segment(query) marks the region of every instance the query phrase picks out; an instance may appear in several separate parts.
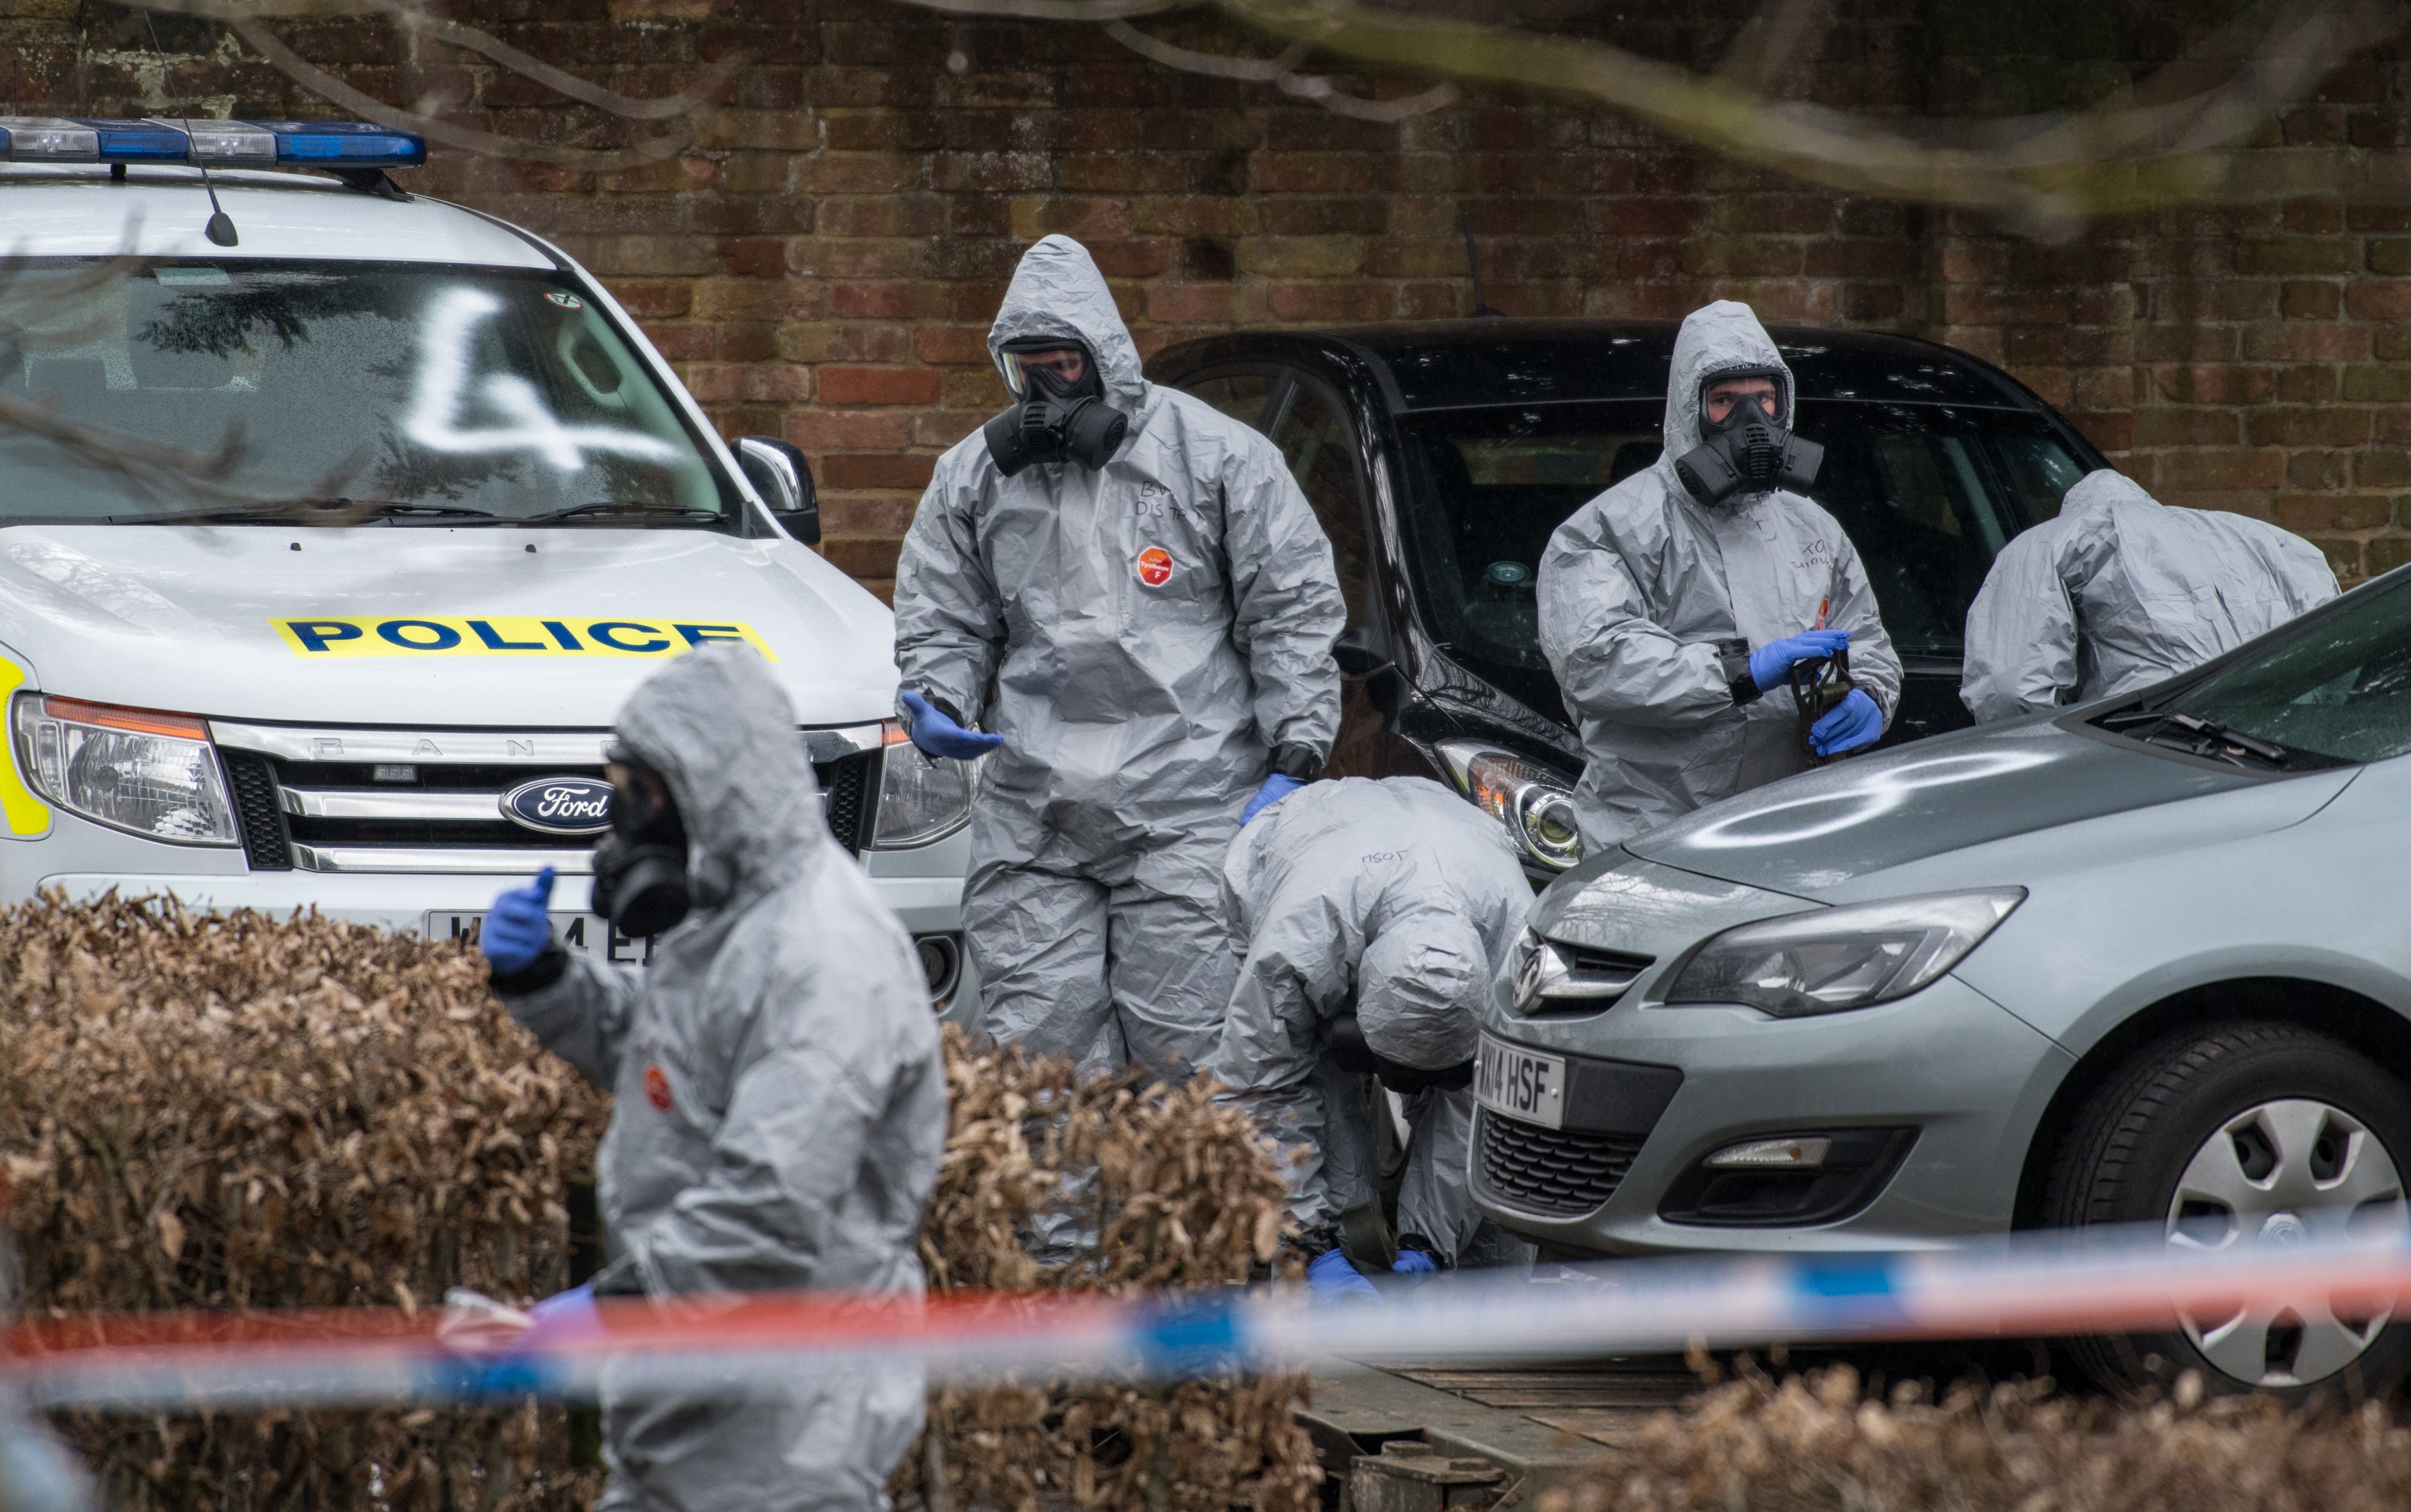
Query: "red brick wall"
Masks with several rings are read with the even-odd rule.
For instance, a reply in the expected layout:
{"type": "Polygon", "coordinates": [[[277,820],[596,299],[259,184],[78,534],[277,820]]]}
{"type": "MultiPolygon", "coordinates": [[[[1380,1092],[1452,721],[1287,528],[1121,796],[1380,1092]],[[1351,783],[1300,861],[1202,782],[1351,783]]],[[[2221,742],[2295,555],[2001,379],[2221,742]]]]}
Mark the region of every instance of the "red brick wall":
{"type": "MultiPolygon", "coordinates": [[[[1967,215],[1835,194],[1681,148],[1611,113],[1492,90],[1396,126],[1344,119],[1271,87],[1167,71],[1082,24],[957,21],[881,0],[503,0],[456,12],[548,60],[635,94],[670,94],[733,49],[751,58],[678,159],[608,175],[481,159],[444,149],[416,182],[552,235],[616,288],[726,429],[782,433],[805,448],[822,479],[831,556],[880,590],[933,458],[1002,404],[982,334],[1020,249],[1048,230],[1079,236],[1108,272],[1142,348],[1230,327],[1461,315],[1472,307],[1461,226],[1477,239],[1488,302],[1511,313],[1678,314],[1714,296],[1748,299],[1767,319],[1902,328],[1999,361],[2064,410],[2161,498],[2270,517],[2316,539],[2348,577],[2411,560],[2411,82],[2395,52],[2355,59],[2254,141],[2256,157],[2333,145],[2367,193],[2132,215],[2053,244],[2002,233],[1967,215]]],[[[2139,0],[2125,12],[2062,0],[2009,7],[2009,20],[1935,0],[1861,0],[1791,80],[1822,102],[1881,113],[2020,112],[2089,99],[2170,57],[2233,9],[2208,0],[2139,0]]],[[[280,22],[294,46],[388,101],[452,91],[462,124],[549,139],[616,142],[611,121],[460,51],[401,38],[382,22],[280,22]]],[[[0,23],[16,49],[19,108],[110,114],[139,100],[138,36],[119,11],[60,11],[0,23]]],[[[168,21],[176,81],[212,113],[327,113],[197,21],[168,21]]],[[[1723,54],[1747,5],[1723,15],[1584,24],[1636,50],[1705,67],[1723,54]]]]}

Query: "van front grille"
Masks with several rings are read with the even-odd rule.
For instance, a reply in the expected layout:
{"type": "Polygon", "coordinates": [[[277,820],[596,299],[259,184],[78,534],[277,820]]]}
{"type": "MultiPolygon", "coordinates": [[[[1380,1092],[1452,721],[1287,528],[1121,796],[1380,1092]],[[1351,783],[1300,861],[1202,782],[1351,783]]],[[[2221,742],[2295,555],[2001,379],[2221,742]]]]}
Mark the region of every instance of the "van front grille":
{"type": "Polygon", "coordinates": [[[248,865],[253,871],[292,870],[292,858],[281,811],[278,783],[270,759],[255,752],[225,751],[222,755],[240,824],[248,865]]]}
{"type": "MultiPolygon", "coordinates": [[[[552,761],[540,754],[513,761],[402,759],[390,762],[351,759],[406,738],[377,732],[344,732],[343,760],[313,760],[297,754],[329,743],[303,731],[283,738],[277,727],[215,725],[251,868],[362,872],[522,872],[548,864],[563,872],[588,872],[597,836],[548,836],[504,818],[500,799],[514,788],[537,778],[605,778],[597,736],[580,741],[586,760],[552,761]],[[274,749],[242,749],[246,736],[274,749]]],[[[839,842],[856,853],[869,847],[875,828],[880,749],[853,749],[806,732],[826,819],[839,842]]],[[[485,738],[490,745],[541,751],[533,736],[485,738]]],[[[446,743],[468,748],[470,736],[446,734],[446,743]]],[[[869,744],[851,731],[849,744],[869,744]]]]}

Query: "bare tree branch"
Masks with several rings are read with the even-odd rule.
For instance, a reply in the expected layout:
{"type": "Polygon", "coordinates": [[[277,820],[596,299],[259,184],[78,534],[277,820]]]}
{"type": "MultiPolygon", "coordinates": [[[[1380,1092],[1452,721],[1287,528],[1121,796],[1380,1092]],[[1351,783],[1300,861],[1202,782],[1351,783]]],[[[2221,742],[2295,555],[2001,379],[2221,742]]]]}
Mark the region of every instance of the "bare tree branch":
{"type": "Polygon", "coordinates": [[[1155,14],[1193,7],[1203,0],[907,0],[927,8],[951,14],[1078,22],[1103,22],[1124,18],[1155,14]]]}
{"type": "Polygon", "coordinates": [[[1447,84],[1401,100],[1367,101],[1293,70],[1302,46],[1381,65],[1556,92],[1614,107],[1688,141],[1837,189],[1982,210],[2038,235],[2067,235],[2087,216],[2185,201],[2346,188],[2350,167],[2343,152],[2253,158],[2235,150],[2279,110],[2306,97],[2347,55],[2402,31],[2407,17],[2392,0],[2294,0],[2239,18],[2186,60],[2142,81],[2127,107],[1983,122],[1881,122],[1804,102],[1770,102],[1764,94],[1821,45],[1831,0],[1778,0],[1752,22],[1722,71],[1709,77],[1581,37],[1361,0],[1209,0],[1225,14],[1292,43],[1277,60],[1228,58],[1176,47],[1128,25],[1125,0],[906,0],[954,14],[1012,15],[1104,22],[1117,39],[1168,67],[1274,84],[1352,116],[1393,121],[1442,107],[1455,97],[1447,84]],[[2198,82],[2216,59],[2229,60],[2208,88],[2198,82]]]}
{"type": "Polygon", "coordinates": [[[1452,106],[1461,97],[1455,83],[1446,80],[1417,94],[1387,99],[1368,98],[1341,92],[1327,77],[1288,74],[1276,80],[1276,85],[1286,93],[1307,98],[1337,114],[1370,121],[1394,124],[1452,106]]]}
{"type": "Polygon", "coordinates": [[[677,155],[693,140],[691,131],[674,131],[620,150],[581,149],[524,140],[460,125],[385,104],[307,62],[259,22],[240,15],[226,18],[235,34],[301,87],[369,121],[393,128],[421,134],[446,145],[491,156],[564,165],[599,172],[644,165],[677,155]]]}
{"type": "Polygon", "coordinates": [[[601,171],[659,160],[680,152],[693,138],[674,133],[620,150],[581,149],[524,140],[451,124],[432,113],[430,100],[410,108],[388,107],[300,58],[263,23],[270,19],[383,18],[440,42],[472,50],[558,94],[625,119],[650,121],[682,118],[709,104],[714,94],[748,61],[740,54],[721,59],[683,91],[663,98],[640,99],[620,94],[556,67],[473,26],[430,15],[408,0],[124,0],[132,10],[199,17],[226,23],[272,65],[305,89],[379,124],[421,133],[450,146],[489,155],[563,164],[601,171]]]}
{"type": "Polygon", "coordinates": [[[674,95],[640,100],[604,88],[545,63],[474,27],[431,16],[405,5],[386,6],[386,12],[404,27],[426,34],[442,42],[474,50],[565,96],[626,119],[653,121],[681,117],[710,104],[721,84],[734,76],[749,60],[742,54],[731,54],[709,66],[700,79],[674,95]]]}
{"type": "Polygon", "coordinates": [[[1372,99],[1342,93],[1327,77],[1299,75],[1293,70],[1312,50],[1311,38],[1297,39],[1272,60],[1254,60],[1197,51],[1176,46],[1115,18],[1104,24],[1106,34],[1151,61],[1186,72],[1258,82],[1271,82],[1288,94],[1311,100],[1337,113],[1375,121],[1395,122],[1443,108],[1459,98],[1455,85],[1446,81],[1415,94],[1390,100],[1372,99]]]}
{"type": "Polygon", "coordinates": [[[1148,35],[1118,18],[1103,24],[1105,33],[1132,51],[1163,65],[1186,72],[1258,82],[1275,82],[1283,77],[1312,50],[1311,40],[1297,40],[1270,60],[1245,59],[1190,51],[1148,35]]]}

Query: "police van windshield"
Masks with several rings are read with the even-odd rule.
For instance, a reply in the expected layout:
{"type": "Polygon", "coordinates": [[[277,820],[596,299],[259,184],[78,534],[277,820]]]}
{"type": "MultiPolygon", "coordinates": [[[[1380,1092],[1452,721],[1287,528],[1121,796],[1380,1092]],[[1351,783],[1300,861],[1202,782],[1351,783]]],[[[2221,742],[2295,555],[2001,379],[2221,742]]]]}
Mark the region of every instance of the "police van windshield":
{"type": "MultiPolygon", "coordinates": [[[[1904,655],[1958,658],[1966,609],[2001,545],[2030,524],[2055,516],[2062,494],[2086,469],[2040,416],[2014,411],[1804,400],[1797,430],[1827,448],[1812,495],[1843,525],[1866,567],[1893,644],[1904,655]]],[[[1607,487],[1654,464],[1661,454],[1662,400],[1474,408],[1411,414],[1403,421],[1412,472],[1418,554],[1440,636],[1546,708],[1556,706],[1537,639],[1536,571],[1549,537],[1566,517],[1607,487]]]]}
{"type": "Polygon", "coordinates": [[[0,523],[145,523],[175,518],[446,525],[517,523],[732,529],[738,509],[681,415],[610,321],[556,273],[381,263],[27,259],[0,271],[0,523]]]}

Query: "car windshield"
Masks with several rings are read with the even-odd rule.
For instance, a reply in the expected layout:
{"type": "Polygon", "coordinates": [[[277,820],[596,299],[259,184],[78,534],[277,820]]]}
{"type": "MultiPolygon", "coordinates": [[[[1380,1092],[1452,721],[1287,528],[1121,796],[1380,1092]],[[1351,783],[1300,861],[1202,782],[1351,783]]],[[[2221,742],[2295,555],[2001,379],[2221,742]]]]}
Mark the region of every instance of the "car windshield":
{"type": "Polygon", "coordinates": [[[730,528],[738,510],[674,403],[606,315],[555,273],[404,264],[37,259],[12,262],[0,284],[0,521],[140,523],[168,518],[292,519],[298,510],[326,511],[325,522],[475,524],[481,519],[730,528]]]}
{"type": "Polygon", "coordinates": [[[2258,650],[2196,684],[2170,705],[2167,710],[2286,748],[2344,762],[2372,762],[2411,752],[2411,579],[2349,595],[2334,608],[2293,632],[2274,635],[2258,650]]]}
{"type": "MultiPolygon", "coordinates": [[[[1904,655],[1957,659],[1966,610],[2000,546],[2025,527],[2056,514],[2061,496],[2087,469],[2040,416],[2023,412],[1947,406],[1803,400],[1798,430],[1827,448],[1812,495],[1840,521],[1865,564],[1892,639],[1904,655]]],[[[1606,488],[1658,461],[1662,400],[1473,409],[1411,414],[1405,419],[1419,554],[1440,636],[1524,692],[1555,708],[1538,643],[1535,576],[1547,540],[1567,516],[1606,488]]]]}

